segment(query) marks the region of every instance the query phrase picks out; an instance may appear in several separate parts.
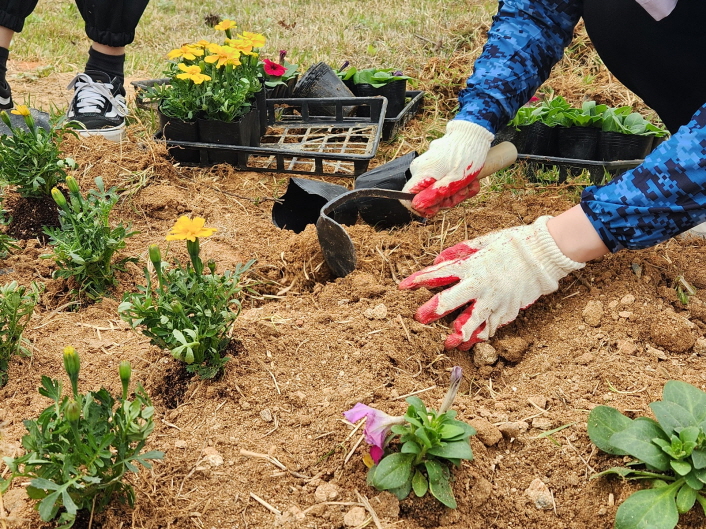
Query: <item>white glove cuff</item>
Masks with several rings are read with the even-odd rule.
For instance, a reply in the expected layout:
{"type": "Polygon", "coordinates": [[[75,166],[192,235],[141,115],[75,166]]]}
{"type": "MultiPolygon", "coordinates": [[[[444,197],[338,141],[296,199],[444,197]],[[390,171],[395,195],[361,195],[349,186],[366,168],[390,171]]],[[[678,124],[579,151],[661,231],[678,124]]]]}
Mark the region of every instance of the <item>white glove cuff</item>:
{"type": "Polygon", "coordinates": [[[448,122],[446,128],[446,134],[453,134],[454,141],[470,144],[486,142],[489,148],[494,138],[494,134],[483,127],[472,122],[456,119],[448,122]]]}
{"type": "Polygon", "coordinates": [[[547,221],[553,217],[550,216],[541,216],[535,222],[537,236],[532,245],[531,250],[548,275],[558,281],[573,271],[583,268],[586,264],[574,261],[563,254],[549,232],[547,226],[547,221]]]}

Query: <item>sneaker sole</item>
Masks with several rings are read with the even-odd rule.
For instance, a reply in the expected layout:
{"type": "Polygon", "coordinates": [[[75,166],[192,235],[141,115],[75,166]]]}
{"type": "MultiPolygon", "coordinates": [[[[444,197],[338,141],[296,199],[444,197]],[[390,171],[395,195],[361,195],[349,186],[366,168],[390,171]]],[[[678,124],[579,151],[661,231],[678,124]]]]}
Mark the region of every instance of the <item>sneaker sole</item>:
{"type": "Polygon", "coordinates": [[[76,131],[83,137],[98,136],[102,136],[106,139],[113,142],[119,142],[125,139],[126,134],[125,125],[123,124],[115,127],[98,129],[84,129],[76,131]]]}

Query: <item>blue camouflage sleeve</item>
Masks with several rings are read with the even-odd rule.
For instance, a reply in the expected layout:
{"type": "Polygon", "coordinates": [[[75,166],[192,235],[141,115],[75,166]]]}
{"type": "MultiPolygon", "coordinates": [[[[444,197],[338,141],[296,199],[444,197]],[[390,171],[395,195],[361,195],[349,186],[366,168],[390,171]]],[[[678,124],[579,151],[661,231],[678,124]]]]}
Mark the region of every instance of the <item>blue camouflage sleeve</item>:
{"type": "Polygon", "coordinates": [[[581,207],[610,251],[615,252],[624,248],[639,249],[653,246],[706,221],[706,103],[694,115],[691,121],[647,156],[641,165],[620,175],[604,186],[585,188],[581,198],[581,207]]]}
{"type": "Polygon", "coordinates": [[[474,70],[466,85],[459,95],[460,110],[455,119],[470,121],[480,125],[495,133],[513,117],[519,108],[531,98],[537,89],[549,76],[551,69],[561,58],[565,48],[571,41],[574,28],[581,16],[583,3],[579,0],[500,0],[498,12],[494,17],[482,55],[474,62],[474,70]]]}

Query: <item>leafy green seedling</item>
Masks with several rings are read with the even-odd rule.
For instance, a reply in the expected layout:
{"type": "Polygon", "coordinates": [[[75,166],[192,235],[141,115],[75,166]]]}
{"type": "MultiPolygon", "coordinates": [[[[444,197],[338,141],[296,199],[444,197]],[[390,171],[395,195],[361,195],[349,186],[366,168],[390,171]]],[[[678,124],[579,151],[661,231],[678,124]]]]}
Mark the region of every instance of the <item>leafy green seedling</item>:
{"type": "Polygon", "coordinates": [[[706,482],[706,393],[689,384],[678,381],[668,381],[663,388],[663,400],[651,403],[650,407],[657,420],[641,416],[632,420],[614,408],[606,406],[598,406],[590,412],[588,420],[588,433],[591,440],[599,449],[614,455],[631,456],[637,460],[628,467],[614,467],[597,474],[591,478],[613,474],[629,479],[647,480],[652,482],[653,488],[636,492],[621,504],[616,514],[615,529],[672,529],[678,524],[679,514],[687,512],[698,502],[706,512],[706,500],[704,486],[706,482]]]}

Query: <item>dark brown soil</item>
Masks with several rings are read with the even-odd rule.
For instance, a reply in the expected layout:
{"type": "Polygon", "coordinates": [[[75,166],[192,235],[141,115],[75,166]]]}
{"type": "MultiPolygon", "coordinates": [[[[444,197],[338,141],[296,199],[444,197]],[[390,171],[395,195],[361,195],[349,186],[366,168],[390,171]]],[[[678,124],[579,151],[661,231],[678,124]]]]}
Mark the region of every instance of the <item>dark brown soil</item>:
{"type": "Polygon", "coordinates": [[[41,244],[45,244],[49,238],[44,232],[44,227],[59,227],[59,216],[58,207],[51,196],[35,197],[22,197],[11,191],[5,198],[4,205],[7,215],[11,219],[6,228],[6,233],[14,238],[19,240],[38,239],[41,244]]]}

